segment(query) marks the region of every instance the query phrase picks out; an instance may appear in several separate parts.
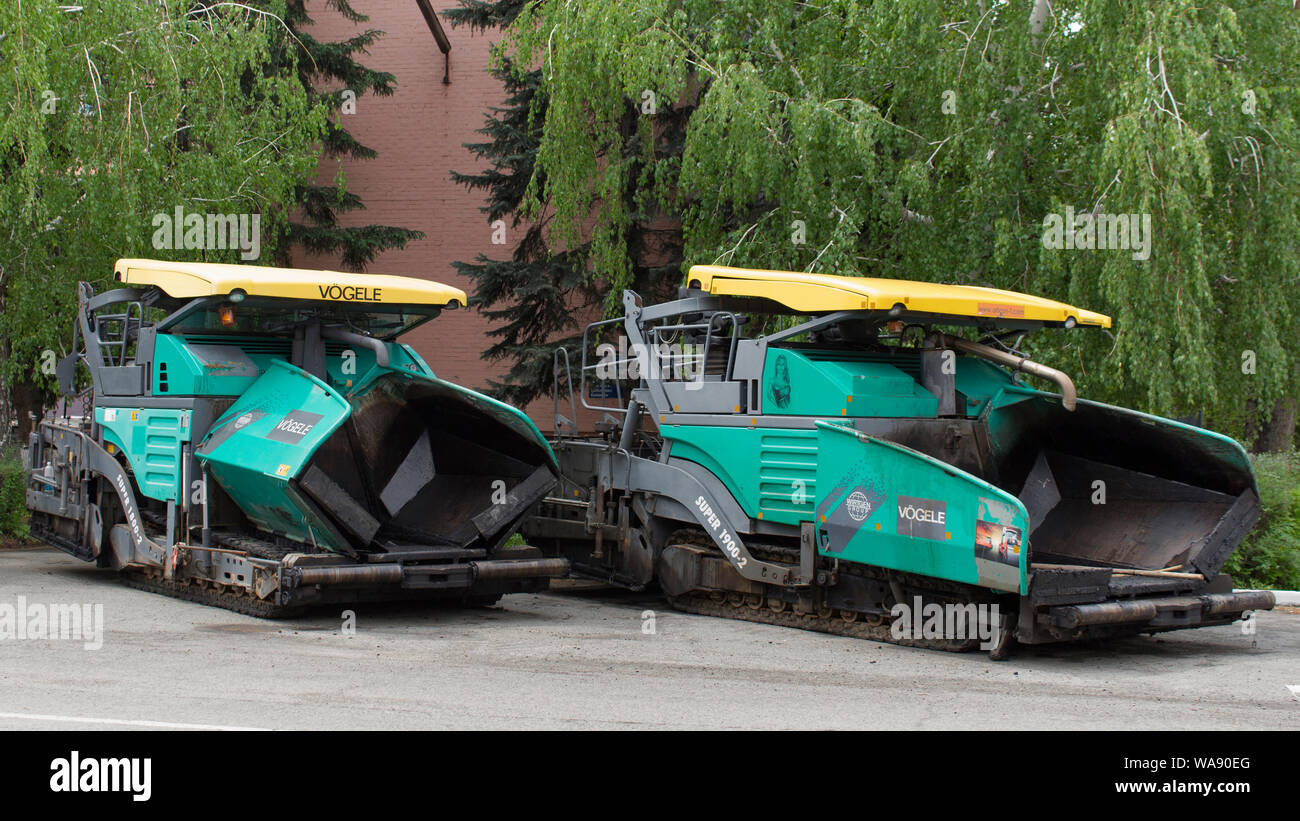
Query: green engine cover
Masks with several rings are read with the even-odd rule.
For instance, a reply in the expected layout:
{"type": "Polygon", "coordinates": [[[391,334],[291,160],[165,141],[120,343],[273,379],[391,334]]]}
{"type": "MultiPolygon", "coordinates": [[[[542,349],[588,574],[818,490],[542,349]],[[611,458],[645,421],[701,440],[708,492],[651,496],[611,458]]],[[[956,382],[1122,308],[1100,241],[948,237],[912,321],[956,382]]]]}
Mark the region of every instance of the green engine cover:
{"type": "Polygon", "coordinates": [[[782,415],[861,417],[932,417],[937,411],[937,398],[918,383],[919,361],[915,356],[886,357],[863,352],[832,349],[774,347],[768,350],[764,365],[763,382],[764,390],[763,409],[765,414],[782,415]]]}

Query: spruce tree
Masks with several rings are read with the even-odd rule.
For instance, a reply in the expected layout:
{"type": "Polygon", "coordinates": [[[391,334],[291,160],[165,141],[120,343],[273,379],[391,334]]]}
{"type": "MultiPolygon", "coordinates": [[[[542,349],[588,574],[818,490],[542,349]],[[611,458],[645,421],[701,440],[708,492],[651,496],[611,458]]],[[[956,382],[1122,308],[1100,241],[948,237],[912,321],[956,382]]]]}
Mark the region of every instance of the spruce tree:
{"type": "MultiPolygon", "coordinates": [[[[502,106],[490,108],[480,132],[487,140],[465,146],[472,154],[489,162],[487,170],[475,173],[452,173],[452,180],[486,196],[481,210],[490,224],[502,219],[510,232],[525,226],[508,259],[495,259],[480,253],[473,262],[455,261],[452,266],[474,282],[473,304],[497,325],[488,333],[497,340],[483,353],[487,361],[506,361],[510,366],[503,379],[491,382],[491,391],[507,401],[522,405],[552,391],[554,349],[564,345],[577,360],[584,321],[600,318],[605,308],[619,303],[606,278],[590,270],[591,241],[556,242],[547,215],[529,219],[522,209],[531,184],[539,192],[548,189],[544,174],[534,179],[541,129],[548,103],[539,71],[518,71],[508,56],[499,53],[491,75],[502,82],[507,96],[502,106]]],[[[662,213],[657,204],[637,197],[637,176],[659,165],[659,174],[675,174],[689,109],[659,105],[651,129],[644,129],[637,101],[627,99],[624,103],[622,156],[636,158],[624,189],[629,218],[628,238],[632,257],[630,287],[649,297],[671,296],[680,278],[682,250],[680,229],[674,215],[662,213]],[[646,152],[637,135],[649,131],[654,133],[653,149],[646,152]]],[[[459,0],[460,7],[443,12],[452,25],[483,31],[508,27],[534,0],[459,0]]]]}

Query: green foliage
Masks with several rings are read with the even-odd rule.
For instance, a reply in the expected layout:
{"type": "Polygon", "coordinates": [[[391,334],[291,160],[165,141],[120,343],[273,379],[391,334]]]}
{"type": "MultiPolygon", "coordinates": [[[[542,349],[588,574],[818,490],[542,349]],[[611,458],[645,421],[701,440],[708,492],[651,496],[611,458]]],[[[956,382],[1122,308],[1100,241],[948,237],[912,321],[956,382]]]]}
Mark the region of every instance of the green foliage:
{"type": "Polygon", "coordinates": [[[1292,452],[1283,454],[1260,454],[1252,457],[1263,510],[1261,518],[1248,536],[1230,557],[1224,568],[1238,587],[1300,590],[1300,453],[1292,452]]]}
{"type": "Polygon", "coordinates": [[[286,38],[283,2],[267,2],[261,10],[235,4],[202,5],[187,2],[58,4],[50,0],[0,4],[0,75],[7,104],[0,130],[0,381],[49,385],[53,378],[42,366],[42,350],[65,354],[71,342],[76,281],[88,280],[99,290],[107,284],[116,258],[136,256],[239,262],[239,250],[154,250],[154,216],[182,207],[187,213],[260,214],[263,250],[272,250],[286,231],[295,188],[314,173],[327,109],[310,101],[292,62],[274,70],[267,66],[286,38]]]}
{"type": "Polygon", "coordinates": [[[28,513],[25,500],[25,475],[21,463],[14,457],[0,458],[0,535],[24,539],[28,536],[28,513]]]}
{"type": "MultiPolygon", "coordinates": [[[[493,76],[502,81],[507,94],[504,106],[491,108],[480,133],[488,139],[465,146],[475,155],[488,161],[490,167],[473,173],[452,173],[453,180],[487,196],[483,210],[489,224],[501,220],[512,231],[523,228],[510,259],[493,259],[481,253],[473,262],[455,261],[454,268],[476,283],[472,301],[495,325],[489,333],[495,340],[483,357],[511,363],[505,378],[490,385],[494,394],[521,405],[552,389],[552,358],[555,347],[577,348],[582,323],[599,314],[610,298],[619,296],[610,279],[589,275],[594,243],[569,236],[567,246],[550,237],[550,216],[527,207],[529,185],[546,186],[545,175],[536,172],[548,95],[541,91],[541,71],[521,69],[498,48],[493,76]]],[[[628,252],[621,280],[647,295],[670,295],[679,277],[682,243],[678,225],[637,195],[646,176],[668,180],[656,167],[672,167],[681,153],[689,107],[662,106],[652,119],[657,129],[653,145],[645,139],[636,101],[619,98],[611,105],[621,111],[616,152],[626,172],[610,194],[626,205],[619,241],[628,252]]],[[[443,14],[454,25],[480,30],[509,25],[530,5],[531,0],[461,0],[460,6],[443,14]]]]}
{"type": "Polygon", "coordinates": [[[578,255],[586,277],[607,285],[608,305],[643,260],[630,228],[647,213],[680,227],[686,265],[712,263],[1001,287],[1063,300],[1114,316],[1112,332],[1044,333],[1029,341],[1030,354],[1073,371],[1083,395],[1170,416],[1200,409],[1210,424],[1240,436],[1282,397],[1297,394],[1300,179],[1297,173],[1300,17],[1257,2],[1136,4],[1115,0],[1056,4],[1037,33],[1029,20],[1034,3],[833,0],[793,3],[782,0],[633,0],[617,3],[569,0],[528,5],[507,30],[497,68],[539,80],[530,113],[541,135],[520,213],[549,222],[545,244],[578,255]],[[1046,247],[1044,220],[1070,207],[1076,212],[1151,216],[1150,258],[1132,250],[1080,250],[1046,247]],[[660,151],[662,117],[636,116],[648,90],[664,109],[683,112],[681,152],[660,151]],[[1243,374],[1245,351],[1253,351],[1257,370],[1243,374]],[[807,242],[794,242],[798,220],[807,242]]]}

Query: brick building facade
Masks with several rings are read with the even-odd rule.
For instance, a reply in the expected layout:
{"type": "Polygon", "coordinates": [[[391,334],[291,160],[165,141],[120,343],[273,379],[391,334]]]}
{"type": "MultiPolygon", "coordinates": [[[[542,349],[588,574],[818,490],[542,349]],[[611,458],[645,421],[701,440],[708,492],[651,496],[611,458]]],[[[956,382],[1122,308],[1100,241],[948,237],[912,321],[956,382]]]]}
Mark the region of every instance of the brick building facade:
{"type": "MultiPolygon", "coordinates": [[[[357,100],[355,113],[343,115],[343,124],[360,142],[378,151],[376,159],[360,161],[341,160],[349,190],[361,196],[366,210],[340,215],[341,225],[386,224],[423,231],[425,238],[379,255],[367,271],[426,278],[454,285],[472,294],[472,283],[453,271],[452,260],[472,260],[479,253],[502,259],[511,252],[519,232],[508,230],[505,245],[492,245],[492,229],[481,210],[483,195],[452,183],[450,171],[471,172],[485,165],[466,150],[464,144],[483,140],[477,133],[489,108],[504,102],[503,86],[488,73],[490,45],[500,39],[500,32],[476,33],[441,22],[450,42],[448,83],[444,84],[445,60],[415,0],[352,0],[352,7],[370,18],[368,23],[354,24],[316,0],[308,5],[315,22],[311,33],[322,41],[342,40],[370,27],[386,32],[359,61],[375,70],[391,72],[396,78],[396,93],[387,98],[364,95],[357,100]]],[[[491,324],[475,310],[450,311],[404,337],[442,378],[477,389],[505,370],[504,363],[486,363],[480,355],[493,342],[486,334],[491,324]]],[[[549,398],[534,403],[526,410],[544,432],[552,428],[552,404],[549,398]]],[[[293,264],[302,267],[337,268],[338,259],[298,253],[293,264]]],[[[318,174],[325,184],[335,177],[340,160],[325,159],[318,174]]],[[[432,0],[434,10],[452,5],[452,0],[432,0]]]]}

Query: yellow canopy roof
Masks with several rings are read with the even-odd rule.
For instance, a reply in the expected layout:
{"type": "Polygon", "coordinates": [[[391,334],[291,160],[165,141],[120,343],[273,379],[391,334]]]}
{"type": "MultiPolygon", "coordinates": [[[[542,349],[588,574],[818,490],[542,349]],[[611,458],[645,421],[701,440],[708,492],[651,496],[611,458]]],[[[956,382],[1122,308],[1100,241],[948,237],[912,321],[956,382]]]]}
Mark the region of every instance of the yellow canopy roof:
{"type": "Polygon", "coordinates": [[[901,303],[907,313],[1009,319],[1030,322],[1065,323],[1071,316],[1078,324],[1110,328],[1111,317],[1059,302],[1009,291],[975,286],[949,285],[901,280],[734,268],[722,266],[697,265],[691,267],[688,279],[710,294],[765,298],[778,302],[800,313],[818,313],[849,310],[887,311],[901,303]]]}
{"type": "Polygon", "coordinates": [[[169,296],[180,299],[227,295],[239,289],[249,296],[386,305],[421,305],[442,306],[454,302],[462,306],[467,303],[466,293],[460,289],[427,280],[400,276],[215,263],[172,262],[143,259],[119,259],[115,266],[115,280],[127,285],[158,287],[169,296]]]}

